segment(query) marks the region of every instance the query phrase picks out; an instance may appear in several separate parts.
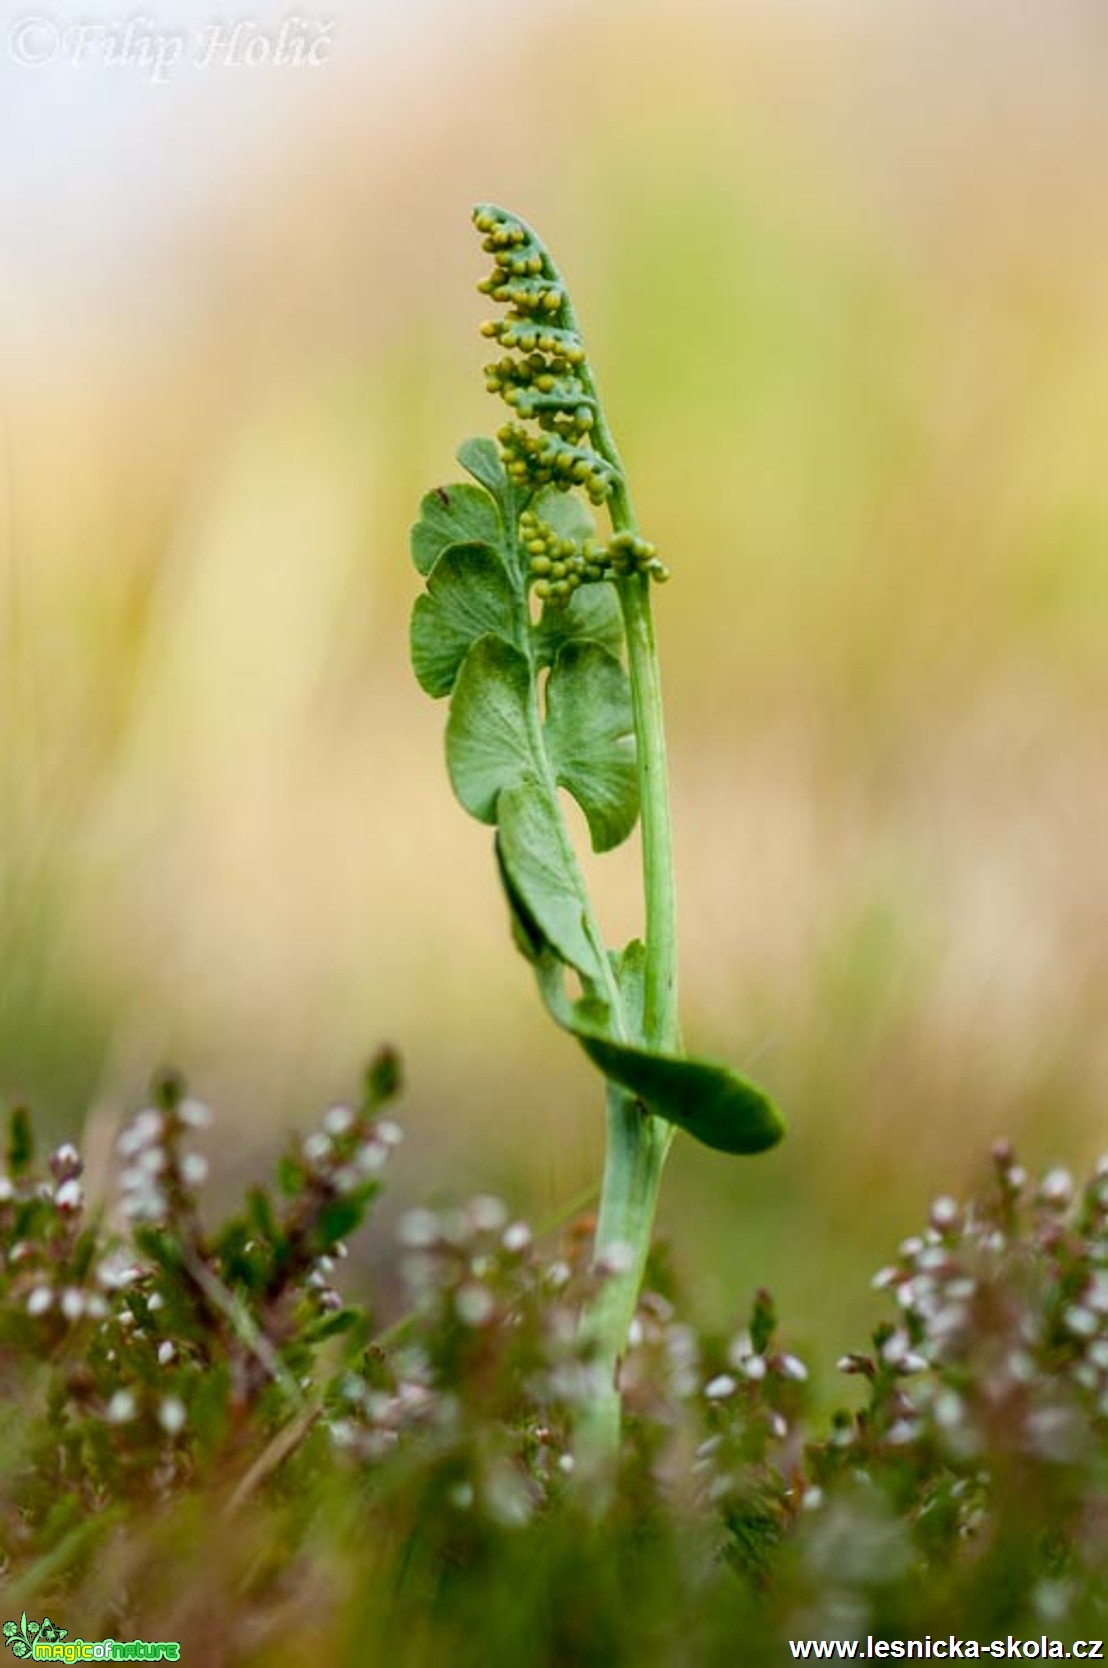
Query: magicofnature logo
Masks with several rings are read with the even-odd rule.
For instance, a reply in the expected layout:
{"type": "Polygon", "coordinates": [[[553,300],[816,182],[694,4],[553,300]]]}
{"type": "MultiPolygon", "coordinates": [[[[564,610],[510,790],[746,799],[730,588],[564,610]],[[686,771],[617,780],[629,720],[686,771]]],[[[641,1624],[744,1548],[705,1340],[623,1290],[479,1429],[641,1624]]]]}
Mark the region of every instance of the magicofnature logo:
{"type": "Polygon", "coordinates": [[[41,1622],[30,1620],[24,1612],[19,1622],[8,1621],[3,1624],[3,1639],[16,1658],[70,1663],[92,1661],[179,1661],[181,1645],[176,1641],[149,1642],[140,1640],[122,1641],[107,1639],[92,1641],[68,1638],[68,1630],[58,1627],[47,1618],[41,1622]]]}

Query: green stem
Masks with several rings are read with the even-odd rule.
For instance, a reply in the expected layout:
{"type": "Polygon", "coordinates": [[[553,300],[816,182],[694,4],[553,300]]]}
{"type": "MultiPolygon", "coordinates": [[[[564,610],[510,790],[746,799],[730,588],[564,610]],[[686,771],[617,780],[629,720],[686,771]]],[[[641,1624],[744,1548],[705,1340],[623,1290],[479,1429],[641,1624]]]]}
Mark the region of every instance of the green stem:
{"type": "MultiPolygon", "coordinates": [[[[597,1391],[580,1428],[580,1449],[586,1472],[611,1471],[618,1456],[621,1406],[619,1375],[650,1246],[664,1162],[673,1134],[673,1126],[647,1113],[635,1099],[609,1085],[606,1114],[607,1144],[594,1256],[605,1278],[587,1321],[597,1375],[597,1391]]],[[[670,1052],[680,1046],[677,1000],[677,932],[672,833],[661,684],[648,577],[635,575],[617,583],[626,637],[636,739],[640,797],[646,957],[642,1041],[649,1047],[670,1052]]],[[[614,530],[639,533],[619,455],[598,400],[597,446],[617,471],[617,487],[610,504],[614,530]]]]}
{"type": "MultiPolygon", "coordinates": [[[[639,775],[645,915],[646,981],[643,1040],[649,1046],[669,1050],[679,1046],[677,1007],[677,933],[672,832],[662,690],[651,603],[651,581],[644,575],[635,575],[616,582],[627,643],[639,775]]],[[[623,466],[587,361],[580,374],[596,402],[595,446],[617,473],[609,509],[614,532],[640,533],[623,466]]],[[[568,321],[580,332],[574,315],[567,301],[568,321]]]]}

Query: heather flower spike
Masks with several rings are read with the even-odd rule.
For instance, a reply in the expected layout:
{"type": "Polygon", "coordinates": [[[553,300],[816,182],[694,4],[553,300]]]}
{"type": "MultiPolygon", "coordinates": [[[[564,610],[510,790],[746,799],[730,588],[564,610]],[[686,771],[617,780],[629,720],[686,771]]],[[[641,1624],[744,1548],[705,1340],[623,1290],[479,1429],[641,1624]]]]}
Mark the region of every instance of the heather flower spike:
{"type": "Polygon", "coordinates": [[[619,1432],[619,1372],[645,1264],[664,1156],[677,1127],[726,1154],[756,1154],[780,1140],[784,1125],[766,1094],[724,1065],[685,1055],[677,1016],[676,919],[663,714],[650,585],[669,576],[652,543],[643,537],[566,285],[541,241],[522,220],[502,209],[482,204],[473,216],[494,270],[478,287],[505,311],[481,327],[502,352],[485,370],[486,384],[512,412],[496,440],[470,439],[457,454],[473,481],[438,487],[424,498],[412,536],[412,557],[427,586],[412,612],[411,649],[415,675],[429,695],[450,698],[445,744],[450,781],[463,808],[496,830],[496,855],[517,946],[532,964],[542,999],[555,1022],[575,1038],[607,1082],[607,1151],[595,1250],[604,1277],[585,1325],[595,1349],[599,1389],[580,1431],[586,1459],[613,1460],[619,1432]],[[578,801],[598,853],[621,845],[641,819],[645,934],[618,951],[608,950],[562,813],[560,789],[578,801]],[[611,527],[598,531],[594,512],[604,512],[611,527]]]}

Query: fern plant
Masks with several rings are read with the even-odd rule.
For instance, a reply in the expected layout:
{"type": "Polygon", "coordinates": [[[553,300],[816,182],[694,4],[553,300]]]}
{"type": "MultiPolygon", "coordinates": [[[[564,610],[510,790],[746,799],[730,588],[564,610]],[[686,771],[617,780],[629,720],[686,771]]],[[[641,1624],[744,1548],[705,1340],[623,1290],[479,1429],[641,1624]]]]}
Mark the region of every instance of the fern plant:
{"type": "Polygon", "coordinates": [[[607,1274],[585,1323],[597,1366],[597,1387],[579,1443],[594,1472],[615,1457],[619,1434],[619,1371],[647,1255],[664,1159],[677,1128],[725,1154],[754,1154],[775,1145],[784,1131],[778,1112],[764,1092],[726,1066],[685,1054],[678,1017],[676,908],[662,696],[652,610],[652,587],[668,573],[641,530],[566,285],[537,234],[513,213],[485,204],[473,216],[494,270],[478,287],[504,310],[481,328],[500,353],[486,368],[486,387],[503,399],[511,414],[496,439],[467,439],[456,455],[472,481],[437,487],[425,497],[412,536],[412,558],[427,583],[411,618],[411,654],[416,677],[430,696],[450,698],[445,755],[452,787],[465,810],[495,829],[495,853],[516,944],[532,965],[543,1002],[554,1021],[573,1037],[605,1078],[607,1143],[595,1245],[596,1262],[607,1274]],[[558,797],[562,788],[581,806],[595,852],[619,847],[641,819],[644,936],[615,951],[607,947],[558,797]],[[597,510],[610,522],[606,536],[597,531],[597,510]]]}

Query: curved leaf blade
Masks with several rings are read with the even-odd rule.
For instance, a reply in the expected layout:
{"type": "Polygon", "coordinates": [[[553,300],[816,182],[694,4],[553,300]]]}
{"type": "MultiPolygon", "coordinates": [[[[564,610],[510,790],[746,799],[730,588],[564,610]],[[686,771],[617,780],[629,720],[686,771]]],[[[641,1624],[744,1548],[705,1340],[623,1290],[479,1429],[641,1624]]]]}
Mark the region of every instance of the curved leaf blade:
{"type": "Polygon", "coordinates": [[[628,678],[619,661],[596,643],[581,641],[564,645],[547,682],[544,738],[556,780],[573,795],[587,818],[594,851],[603,852],[618,846],[633,830],[639,807],[632,705],[628,678]]]}
{"type": "Polygon", "coordinates": [[[509,483],[498,449],[493,441],[485,437],[471,437],[461,443],[456,452],[456,459],[468,473],[492,494],[495,499],[502,501],[508,490],[509,483]]]}
{"type": "Polygon", "coordinates": [[[581,640],[596,642],[617,659],[622,655],[625,641],[621,614],[614,586],[605,580],[581,585],[566,604],[545,604],[539,620],[532,630],[537,664],[541,667],[552,665],[564,645],[581,640]]]}
{"type": "Polygon", "coordinates": [[[545,941],[565,963],[577,969],[585,979],[598,980],[602,973],[597,950],[586,933],[584,903],[579,884],[556,833],[557,811],[543,787],[535,780],[526,780],[518,787],[501,791],[497,814],[499,829],[497,845],[507,892],[525,933],[527,945],[536,946],[545,941]]]}
{"type": "Polygon", "coordinates": [[[503,531],[496,503],[483,488],[465,482],[434,488],[421,501],[419,518],[411,529],[411,552],[414,564],[422,576],[429,574],[441,554],[453,544],[485,543],[499,549],[502,545],[503,531]]]}
{"type": "MultiPolygon", "coordinates": [[[[610,1081],[640,1101],[652,1113],[677,1126],[707,1147],[732,1155],[753,1155],[772,1148],[785,1136],[785,1124],[772,1100],[757,1086],[720,1062],[665,1054],[615,1040],[608,1033],[604,1009],[594,989],[585,999],[572,1003],[565,987],[563,961],[554,945],[544,937],[540,921],[514,890],[512,878],[502,870],[516,941],[533,966],[541,997],[555,1023],[576,1038],[585,1053],[610,1081]]],[[[617,970],[628,1020],[634,1025],[641,1000],[645,950],[640,941],[632,940],[619,959],[617,970]]]]}
{"type": "Polygon", "coordinates": [[[598,1035],[576,1023],[572,1028],[586,1054],[610,1080],[642,1101],[650,1111],[681,1128],[708,1147],[737,1156],[760,1153],[780,1143],[786,1129],[777,1108],[764,1092],[722,1063],[694,1058],[680,1058],[616,1042],[598,1035]]]}
{"type": "Polygon", "coordinates": [[[455,792],[463,807],[481,822],[496,824],[498,798],[504,790],[518,787],[535,769],[528,719],[530,671],[524,655],[495,635],[482,637],[467,654],[456,679],[446,730],[447,769],[455,792]]]}
{"type": "Polygon", "coordinates": [[[500,557],[490,545],[471,543],[451,546],[441,553],[428,577],[426,593],[417,599],[412,614],[410,636],[411,659],[417,680],[427,693],[437,698],[450,693],[466,655],[481,637],[491,634],[515,645],[518,613],[515,593],[500,557]]]}

